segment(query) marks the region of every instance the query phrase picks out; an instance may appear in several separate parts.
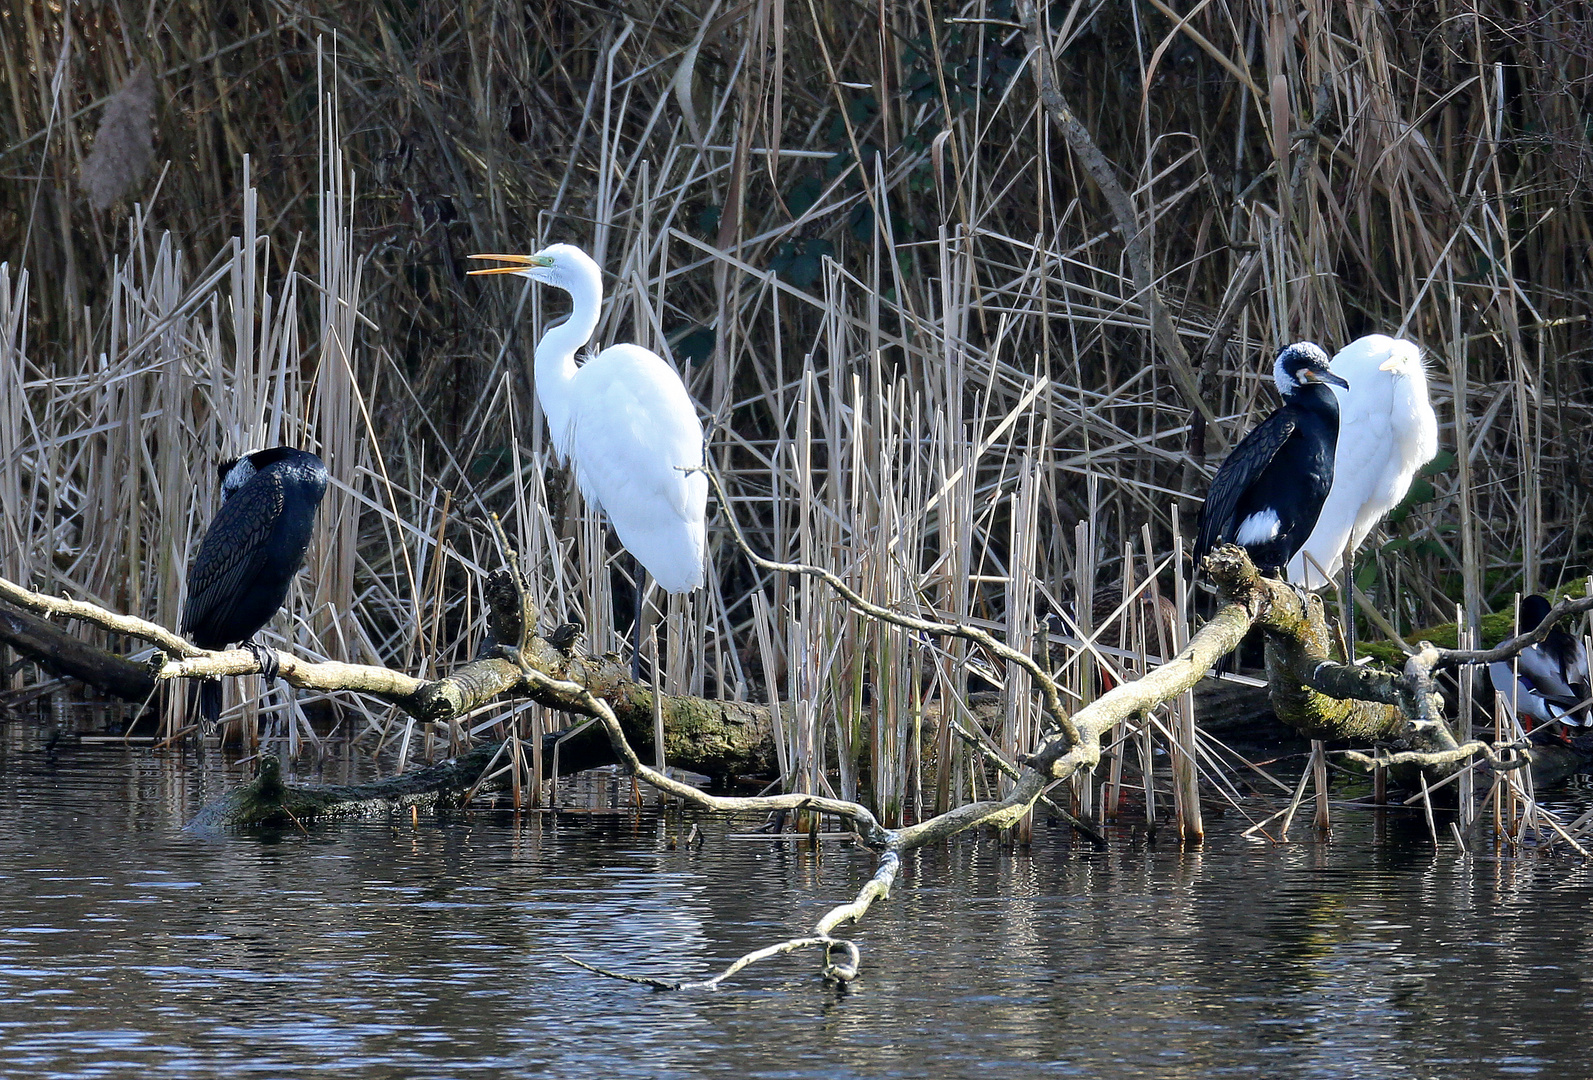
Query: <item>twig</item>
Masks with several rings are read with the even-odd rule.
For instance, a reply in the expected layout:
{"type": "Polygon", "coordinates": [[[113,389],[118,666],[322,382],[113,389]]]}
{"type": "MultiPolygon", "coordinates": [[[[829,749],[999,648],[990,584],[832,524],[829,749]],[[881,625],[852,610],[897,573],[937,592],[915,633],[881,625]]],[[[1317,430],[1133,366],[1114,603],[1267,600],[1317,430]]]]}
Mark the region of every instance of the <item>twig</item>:
{"type": "Polygon", "coordinates": [[[1048,670],[1028,654],[1005,644],[983,629],[974,626],[913,618],[865,600],[835,574],[823,568],[799,563],[776,562],[759,555],[748,543],[734,514],[715,467],[710,464],[705,467],[737,545],[754,564],[764,570],[811,576],[823,581],[855,610],[878,620],[923,633],[961,638],[980,644],[1001,659],[1016,664],[1027,672],[1040,690],[1045,709],[1072,746],[1080,742],[1079,732],[1061,703],[1060,692],[1048,670]]]}
{"type": "Polygon", "coordinates": [[[1368,754],[1353,750],[1343,750],[1335,752],[1344,760],[1353,762],[1367,769],[1405,765],[1432,767],[1463,764],[1479,757],[1485,760],[1498,771],[1514,770],[1530,765],[1530,758],[1518,752],[1502,753],[1481,740],[1474,740],[1450,749],[1438,751],[1404,751],[1388,754],[1378,753],[1368,754]]]}
{"type": "MultiPolygon", "coordinates": [[[[992,747],[984,743],[973,733],[966,730],[960,720],[952,719],[952,733],[961,741],[1009,779],[1018,780],[1021,775],[1020,771],[1006,760],[992,747]]],[[[1048,796],[1042,795],[1038,801],[1076,831],[1087,838],[1099,850],[1103,850],[1108,846],[1105,837],[1092,827],[1062,807],[1048,796]]]]}
{"type": "Polygon", "coordinates": [[[1436,653],[1434,668],[1445,669],[1474,664],[1489,664],[1509,660],[1527,648],[1544,641],[1563,618],[1593,611],[1593,595],[1571,600],[1562,600],[1554,606],[1540,624],[1531,631],[1518,634],[1491,649],[1479,650],[1447,649],[1430,646],[1436,653]]]}

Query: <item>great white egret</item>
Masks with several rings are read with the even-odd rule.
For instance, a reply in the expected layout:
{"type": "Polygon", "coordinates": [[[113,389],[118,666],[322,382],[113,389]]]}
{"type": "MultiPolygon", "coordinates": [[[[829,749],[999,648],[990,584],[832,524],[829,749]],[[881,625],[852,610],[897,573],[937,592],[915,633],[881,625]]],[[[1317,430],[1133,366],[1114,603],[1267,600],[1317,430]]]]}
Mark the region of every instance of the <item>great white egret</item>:
{"type": "Polygon", "coordinates": [[[1338,430],[1338,405],[1326,384],[1348,385],[1329,370],[1327,354],[1309,341],[1289,345],[1278,354],[1274,366],[1274,381],[1285,403],[1245,436],[1219,467],[1202,508],[1194,554],[1196,564],[1217,545],[1231,542],[1243,546],[1262,573],[1277,575],[1297,551],[1316,522],[1333,479],[1333,459],[1338,430]]]}
{"type": "MultiPolygon", "coordinates": [[[[1510,701],[1517,715],[1530,722],[1526,727],[1558,720],[1573,728],[1593,724],[1586,705],[1590,696],[1588,655],[1582,642],[1557,626],[1544,640],[1521,651],[1513,664],[1499,661],[1488,666],[1493,688],[1510,701]]],[[[1548,616],[1552,604],[1543,596],[1534,594],[1521,599],[1518,615],[1519,631],[1525,633],[1537,628],[1548,616]]]]}
{"type": "Polygon", "coordinates": [[[684,384],[674,369],[658,355],[635,344],[613,344],[577,367],[575,353],[589,342],[596,328],[603,293],[599,267],[584,251],[570,244],[554,244],[531,255],[480,254],[470,256],[515,264],[471,271],[475,275],[515,274],[558,288],[571,295],[570,318],[547,329],[535,349],[534,383],[556,454],[572,463],[582,495],[606,514],[622,544],[668,593],[687,593],[703,583],[707,485],[703,429],[684,384]]]}
{"type": "MultiPolygon", "coordinates": [[[[258,658],[267,677],[275,674],[275,656],[250,640],[282,606],[293,578],[303,564],[317,511],[328,483],[328,472],[318,455],[289,447],[273,447],[221,464],[222,503],[201,541],[188,573],[181,629],[195,645],[209,650],[243,642],[258,658]]],[[[212,724],[220,715],[220,683],[206,680],[200,687],[201,715],[212,724]]]]}
{"type": "Polygon", "coordinates": [[[1288,563],[1289,580],[1315,590],[1329,583],[1340,569],[1345,550],[1355,552],[1379,520],[1405,497],[1416,471],[1436,455],[1438,448],[1438,421],[1429,400],[1426,374],[1418,347],[1409,341],[1374,333],[1350,343],[1333,358],[1330,368],[1349,382],[1349,388],[1337,391],[1340,417],[1332,485],[1315,526],[1300,552],[1288,563]]]}

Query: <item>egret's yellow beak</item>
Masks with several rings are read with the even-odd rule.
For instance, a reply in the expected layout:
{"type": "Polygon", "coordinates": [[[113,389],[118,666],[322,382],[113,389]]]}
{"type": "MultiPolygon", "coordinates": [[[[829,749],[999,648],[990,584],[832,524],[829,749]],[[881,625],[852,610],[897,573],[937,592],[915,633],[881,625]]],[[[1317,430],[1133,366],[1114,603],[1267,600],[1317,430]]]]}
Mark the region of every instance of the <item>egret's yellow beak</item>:
{"type": "Polygon", "coordinates": [[[1380,365],[1379,370],[1399,374],[1404,372],[1406,362],[1403,357],[1396,356],[1387,360],[1380,365]]]}
{"type": "Polygon", "coordinates": [[[487,259],[504,261],[515,265],[487,268],[468,271],[469,275],[483,275],[521,272],[526,267],[544,267],[552,265],[552,257],[539,255],[505,254],[473,254],[467,257],[474,259],[487,259]]]}

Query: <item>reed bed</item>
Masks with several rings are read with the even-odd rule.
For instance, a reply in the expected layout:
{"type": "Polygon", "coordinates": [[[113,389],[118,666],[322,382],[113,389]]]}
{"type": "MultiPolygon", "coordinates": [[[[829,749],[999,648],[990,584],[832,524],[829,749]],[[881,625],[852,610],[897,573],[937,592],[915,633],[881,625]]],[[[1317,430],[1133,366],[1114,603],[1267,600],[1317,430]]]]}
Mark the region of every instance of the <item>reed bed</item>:
{"type": "MultiPolygon", "coordinates": [[[[471,656],[482,635],[477,578],[501,559],[485,518],[497,512],[527,563],[547,619],[578,618],[595,649],[627,649],[632,572],[549,454],[529,383],[531,349],[556,300],[463,277],[465,253],[581,242],[613,276],[598,341],[635,340],[674,360],[712,424],[710,451],[732,513],[766,555],[829,566],[878,603],[998,628],[1014,646],[1034,649],[1047,614],[1067,615],[1080,638],[1124,644],[1067,659],[1070,693],[1081,702],[1188,630],[1178,544],[1220,455],[1273,400],[1266,375],[1276,346],[1307,337],[1334,349],[1366,331],[1410,335],[1428,353],[1446,455],[1362,562],[1357,578],[1401,630],[1481,613],[1588,573],[1586,261],[1592,156],[1580,108],[1593,56],[1588,4],[1439,4],[1415,8],[1225,0],[1198,5],[1057,3],[1043,13],[1060,87],[1134,199],[1175,329],[1196,364],[1208,426],[1157,348],[1110,209],[1045,118],[1011,2],[874,7],[823,0],[640,6],[409,5],[172,2],[152,26],[139,8],[23,3],[0,13],[10,99],[0,110],[0,488],[5,576],[176,624],[187,558],[217,499],[212,465],[246,449],[286,441],[321,451],[335,477],[309,571],[273,634],[300,652],[431,672],[471,656]],[[1171,632],[1143,616],[1139,595],[1165,595],[1180,614],[1171,632]],[[1106,588],[1124,599],[1099,626],[1084,602],[1106,588]]],[[[715,526],[710,587],[684,600],[652,597],[644,661],[666,689],[789,703],[778,735],[787,786],[871,798],[887,821],[925,814],[1000,786],[999,769],[1034,742],[1038,719],[1023,677],[967,650],[859,620],[813,581],[756,573],[715,526]],[[983,688],[1005,695],[997,726],[979,729],[966,702],[983,688]]],[[[1076,805],[1104,820],[1137,775],[1145,810],[1197,815],[1196,772],[1208,798],[1230,798],[1225,752],[1195,735],[1187,701],[1131,732],[1076,805]],[[1147,767],[1164,739],[1177,749],[1159,795],[1147,767]]],[[[365,703],[305,701],[287,730],[296,743],[340,730],[419,757],[486,733],[511,732],[515,781],[541,773],[539,733],[560,722],[534,708],[494,711],[454,730],[418,730],[365,703]]]]}

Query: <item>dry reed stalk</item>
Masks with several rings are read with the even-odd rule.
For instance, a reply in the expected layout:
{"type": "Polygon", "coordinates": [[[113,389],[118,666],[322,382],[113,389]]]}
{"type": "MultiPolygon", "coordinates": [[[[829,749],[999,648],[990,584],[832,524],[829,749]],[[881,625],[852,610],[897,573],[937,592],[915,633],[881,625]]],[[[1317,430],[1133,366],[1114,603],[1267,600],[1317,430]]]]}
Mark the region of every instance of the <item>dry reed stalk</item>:
{"type": "MultiPolygon", "coordinates": [[[[1475,690],[1477,680],[1485,676],[1481,670],[1460,673],[1458,707],[1455,736],[1461,742],[1472,739],[1474,711],[1477,707],[1475,690]]],[[[1457,782],[1457,799],[1459,811],[1459,827],[1462,833],[1468,832],[1475,821],[1477,810],[1475,787],[1475,773],[1467,768],[1457,782]]],[[[1461,610],[1456,606],[1457,645],[1460,649],[1477,647],[1476,634],[1464,621],[1461,610]]]]}
{"type": "MultiPolygon", "coordinates": [[[[1181,838],[1186,842],[1198,843],[1204,837],[1204,822],[1199,799],[1198,738],[1193,693],[1187,692],[1179,696],[1175,704],[1177,738],[1173,740],[1175,780],[1179,794],[1179,821],[1181,838]]],[[[1166,629],[1157,621],[1157,644],[1162,656],[1176,655],[1186,646],[1191,635],[1189,598],[1186,578],[1181,572],[1174,576],[1174,618],[1166,629]]],[[[1183,541],[1175,532],[1173,566],[1183,566],[1183,541]]],[[[1147,563],[1151,560],[1149,526],[1143,529],[1147,563]]],[[[1160,596],[1154,571],[1150,578],[1152,599],[1159,601],[1160,596]]]]}
{"type": "Polygon", "coordinates": [[[1325,745],[1321,740],[1312,740],[1310,767],[1315,798],[1314,826],[1319,834],[1326,835],[1331,831],[1331,809],[1325,745]]]}

